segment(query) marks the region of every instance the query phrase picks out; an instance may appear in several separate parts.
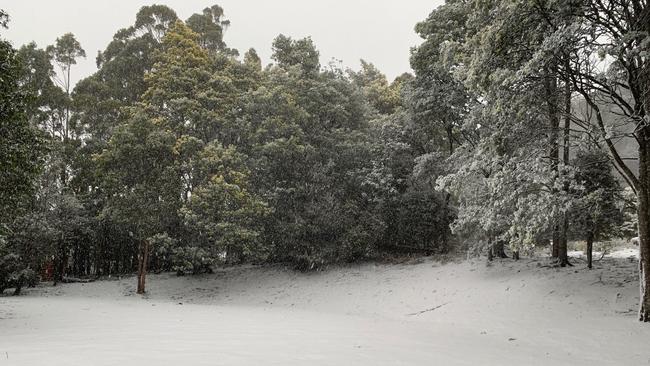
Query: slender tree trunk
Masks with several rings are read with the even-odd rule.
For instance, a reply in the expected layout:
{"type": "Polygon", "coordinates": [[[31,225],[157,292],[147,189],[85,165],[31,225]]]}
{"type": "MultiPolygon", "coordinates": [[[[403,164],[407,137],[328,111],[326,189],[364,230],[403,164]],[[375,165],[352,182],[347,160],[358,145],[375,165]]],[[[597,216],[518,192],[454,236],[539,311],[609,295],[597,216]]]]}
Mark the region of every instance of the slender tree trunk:
{"type": "MultiPolygon", "coordinates": [[[[640,320],[646,322],[650,321],[650,289],[648,286],[650,280],[650,180],[648,166],[650,163],[650,121],[647,116],[650,116],[650,61],[646,60],[641,68],[639,78],[641,85],[642,104],[644,113],[645,124],[638,133],[637,139],[639,143],[639,188],[637,189],[638,207],[639,253],[640,303],[639,316],[640,320]]],[[[643,10],[638,23],[643,31],[650,32],[650,9],[646,6],[643,10]]]]}
{"type": "Polygon", "coordinates": [[[64,277],[66,257],[64,239],[65,238],[61,237],[58,247],[55,253],[54,260],[54,267],[53,282],[53,286],[57,286],[58,282],[62,282],[64,277]]]}
{"type": "Polygon", "coordinates": [[[138,256],[138,273],[137,294],[145,294],[145,282],[147,270],[147,265],[149,248],[149,244],[148,240],[143,240],[140,245],[140,252],[138,256]]]}
{"type": "MultiPolygon", "coordinates": [[[[446,225],[448,228],[454,218],[450,218],[450,206],[451,194],[448,192],[445,193],[445,198],[444,202],[445,202],[443,211],[445,220],[448,220],[446,225]]],[[[453,135],[453,125],[450,124],[445,127],[448,141],[448,152],[450,158],[454,152],[453,135]]],[[[445,247],[449,246],[448,245],[448,236],[445,230],[444,235],[442,240],[445,247]]],[[[492,260],[491,258],[488,260],[492,260]]]]}
{"type": "Polygon", "coordinates": [[[589,269],[592,269],[593,249],[593,243],[594,237],[593,233],[589,232],[587,238],[587,245],[586,250],[588,266],[589,269]]]}
{"type": "Polygon", "coordinates": [[[68,64],[65,85],[65,90],[67,98],[65,102],[66,103],[65,108],[64,124],[62,134],[63,134],[62,139],[63,145],[61,157],[62,163],[61,175],[61,179],[62,189],[66,189],[68,180],[67,171],[68,161],[67,152],[69,137],[70,106],[70,69],[72,65],[68,64]]]}
{"type": "Polygon", "coordinates": [[[564,267],[568,265],[571,266],[571,265],[568,259],[568,242],[567,238],[568,224],[568,218],[566,214],[563,214],[561,227],[559,244],[558,249],[558,259],[560,267],[564,267]]]}
{"type": "MultiPolygon", "coordinates": [[[[544,79],[545,99],[547,103],[547,113],[549,125],[548,141],[549,147],[549,155],[551,170],[557,177],[558,172],[559,152],[559,144],[558,140],[560,123],[558,103],[557,80],[555,73],[547,68],[545,71],[544,79]]],[[[553,228],[552,245],[552,257],[556,258],[559,257],[560,237],[560,227],[557,223],[553,228]]]]}
{"type": "Polygon", "coordinates": [[[491,236],[488,240],[488,261],[493,261],[494,257],[494,246],[491,236]]]}
{"type": "MultiPolygon", "coordinates": [[[[570,163],[570,131],[572,107],[571,92],[571,87],[568,81],[565,81],[564,86],[564,100],[565,106],[564,114],[563,147],[563,161],[564,167],[568,167],[570,163]]],[[[563,267],[570,264],[568,260],[568,247],[567,243],[568,239],[568,228],[569,218],[567,213],[564,213],[562,219],[558,256],[560,266],[563,267]]],[[[565,176],[565,181],[563,187],[564,191],[568,192],[570,187],[568,180],[565,176]]],[[[569,69],[568,58],[565,59],[566,69],[569,69]]]]}
{"type": "Polygon", "coordinates": [[[513,251],[513,254],[512,255],[514,260],[519,260],[520,258],[520,256],[519,251],[513,251]]]}

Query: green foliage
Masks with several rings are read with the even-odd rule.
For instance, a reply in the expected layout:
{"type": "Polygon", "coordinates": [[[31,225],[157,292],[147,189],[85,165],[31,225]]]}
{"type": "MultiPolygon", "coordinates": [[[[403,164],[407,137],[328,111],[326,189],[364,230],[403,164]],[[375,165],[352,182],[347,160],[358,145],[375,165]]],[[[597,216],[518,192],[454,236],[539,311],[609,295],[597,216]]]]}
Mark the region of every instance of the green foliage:
{"type": "Polygon", "coordinates": [[[595,240],[602,240],[611,238],[618,234],[623,234],[618,230],[623,223],[624,215],[619,204],[622,200],[622,191],[619,183],[612,173],[609,158],[604,152],[597,150],[580,150],[576,155],[572,164],[577,168],[576,179],[577,183],[581,185],[581,190],[576,192],[577,200],[570,214],[572,230],[579,239],[585,239],[589,236],[595,240]]]}
{"type": "Polygon", "coordinates": [[[173,147],[176,140],[173,134],[160,128],[142,111],[136,111],[131,119],[117,130],[111,139],[107,148],[97,157],[100,169],[105,173],[102,188],[110,197],[102,214],[110,217],[114,221],[129,227],[137,239],[142,240],[160,232],[164,232],[173,227],[177,217],[171,216],[180,206],[180,181],[177,172],[173,147]]]}
{"type": "Polygon", "coordinates": [[[466,130],[461,121],[468,113],[468,93],[446,68],[415,77],[405,73],[391,84],[375,66],[362,60],[361,72],[344,71],[334,66],[322,71],[318,51],[310,38],[296,39],[280,35],[272,42],[274,65],[264,68],[255,50],[250,48],[239,61],[237,50],[229,49],[222,38],[228,25],[223,9],[215,4],[181,22],[173,10],[160,4],[140,8],[133,25],[117,31],[108,47],[97,55],[98,71],[69,90],[69,69],[85,52],[70,33],[61,37],[45,51],[32,44],[22,47],[19,57],[26,62],[18,83],[37,97],[24,104],[30,121],[49,133],[51,152],[39,181],[39,196],[31,202],[31,211],[13,221],[8,240],[28,268],[40,268],[47,260],[55,261],[58,277],[68,272],[80,275],[133,272],[139,247],[145,241],[152,247],[150,267],[155,271],[172,270],[182,275],[209,272],[216,265],[246,262],[286,262],[302,270],[318,269],[331,263],[364,260],[392,250],[438,253],[450,250],[449,221],[456,215],[448,195],[434,190],[436,178],[447,172],[444,153],[466,130]],[[447,97],[442,90],[451,84],[456,89],[447,97]]]}
{"type": "Polygon", "coordinates": [[[361,59],[361,70],[357,72],[349,70],[348,73],[354,84],[361,88],[366,98],[372,107],[379,113],[388,115],[394,113],[401,104],[400,93],[400,84],[396,83],[389,85],[385,75],[380,72],[374,65],[361,59]]]}
{"type": "Polygon", "coordinates": [[[60,65],[66,72],[70,66],[76,64],[77,59],[80,57],[86,57],[86,52],[82,49],[80,44],[72,33],[67,33],[55,40],[55,45],[48,48],[48,52],[50,52],[53,60],[60,65]]]}
{"type": "MultiPolygon", "coordinates": [[[[35,284],[36,278],[34,270],[29,267],[30,254],[8,240],[12,235],[11,225],[17,217],[25,212],[35,192],[35,181],[42,168],[45,151],[44,138],[29,124],[26,112],[30,102],[29,88],[22,89],[21,80],[25,68],[19,55],[9,42],[0,39],[0,294],[8,287],[14,287],[17,295],[23,286],[35,284]]],[[[4,11],[0,11],[0,25],[5,28],[9,17],[4,11]]]]}
{"type": "Polygon", "coordinates": [[[155,4],[150,6],[143,6],[136,15],[136,20],[134,26],[128,30],[132,32],[139,33],[144,33],[156,40],[161,40],[168,30],[178,19],[178,18],[174,10],[164,5],[159,5],[155,4]]]}
{"type": "Polygon", "coordinates": [[[223,40],[223,34],[225,30],[230,24],[229,20],[221,19],[224,15],[224,10],[218,5],[214,5],[203,9],[202,13],[193,14],[186,22],[187,26],[199,35],[199,45],[203,48],[211,52],[223,52],[235,56],[238,54],[237,50],[231,49],[227,49],[225,42],[223,40]]]}
{"type": "Polygon", "coordinates": [[[7,27],[9,20],[9,16],[4,10],[0,9],[0,27],[3,28],[7,28],[7,27]]]}
{"type": "Polygon", "coordinates": [[[293,66],[297,66],[303,71],[305,75],[316,75],[320,68],[319,53],[316,49],[310,37],[298,40],[294,40],[290,37],[280,35],[273,40],[273,53],[272,58],[277,62],[279,66],[286,69],[293,66]]]}
{"type": "Polygon", "coordinates": [[[0,201],[0,223],[6,223],[15,214],[22,204],[34,191],[34,182],[42,167],[44,151],[44,141],[41,135],[30,126],[25,110],[28,104],[28,95],[21,89],[19,78],[23,71],[20,59],[16,52],[8,42],[0,39],[0,201]]]}
{"type": "Polygon", "coordinates": [[[223,148],[220,144],[211,143],[199,155],[197,174],[205,178],[193,192],[186,205],[181,211],[189,228],[198,234],[197,241],[205,250],[204,255],[216,260],[224,252],[228,261],[241,261],[245,259],[264,258],[263,244],[260,239],[263,219],[271,212],[265,203],[250,190],[249,173],[244,164],[244,157],[233,148],[223,148]]]}
{"type": "Polygon", "coordinates": [[[2,242],[0,240],[0,295],[8,288],[14,288],[14,295],[20,294],[22,287],[29,286],[33,286],[38,282],[36,273],[32,269],[24,267],[24,259],[15,254],[7,254],[2,242]]]}

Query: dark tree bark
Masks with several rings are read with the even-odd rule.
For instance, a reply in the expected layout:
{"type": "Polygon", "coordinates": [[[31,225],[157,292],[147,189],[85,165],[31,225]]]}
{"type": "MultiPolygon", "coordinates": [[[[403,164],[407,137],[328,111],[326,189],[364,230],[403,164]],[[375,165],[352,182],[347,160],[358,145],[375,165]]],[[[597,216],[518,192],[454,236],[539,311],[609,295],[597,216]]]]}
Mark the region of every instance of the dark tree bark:
{"type": "Polygon", "coordinates": [[[138,273],[137,294],[145,294],[145,283],[147,270],[147,266],[149,250],[149,243],[147,240],[143,240],[140,245],[140,252],[138,256],[138,273]]]}
{"type": "Polygon", "coordinates": [[[593,243],[594,237],[593,233],[589,232],[587,238],[587,246],[586,250],[588,266],[589,269],[592,269],[593,249],[593,243]]]}
{"type": "Polygon", "coordinates": [[[559,244],[558,249],[558,262],[561,267],[566,267],[567,265],[572,266],[568,259],[567,230],[568,232],[568,219],[565,213],[562,219],[562,224],[561,228],[559,244]]]}
{"type": "Polygon", "coordinates": [[[60,282],[62,282],[65,275],[65,270],[67,258],[65,248],[65,244],[63,244],[63,239],[62,237],[54,257],[54,265],[53,282],[53,286],[55,286],[60,282]]]}
{"type": "Polygon", "coordinates": [[[490,249],[490,254],[493,259],[495,257],[500,258],[508,258],[508,257],[505,252],[505,245],[504,241],[500,240],[497,240],[497,241],[493,243],[490,249]]]}
{"type": "Polygon", "coordinates": [[[556,258],[560,257],[559,256],[560,237],[559,226],[555,224],[553,232],[552,239],[551,257],[556,258]]]}
{"type": "Polygon", "coordinates": [[[519,260],[520,258],[519,251],[514,251],[513,254],[513,259],[515,260],[519,260]]]}

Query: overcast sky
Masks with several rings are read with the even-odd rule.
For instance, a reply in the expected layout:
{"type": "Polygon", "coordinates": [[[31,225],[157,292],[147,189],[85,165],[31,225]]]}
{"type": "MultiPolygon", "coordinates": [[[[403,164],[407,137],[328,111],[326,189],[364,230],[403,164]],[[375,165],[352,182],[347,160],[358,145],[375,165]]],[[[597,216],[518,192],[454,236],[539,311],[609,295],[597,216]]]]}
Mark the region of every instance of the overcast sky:
{"type": "Polygon", "coordinates": [[[67,32],[73,32],[88,55],[87,59],[81,61],[73,70],[75,81],[96,71],[95,58],[97,51],[105,49],[117,29],[133,25],[138,8],[155,3],[167,5],[175,10],[181,19],[187,19],[190,15],[216,3],[223,7],[227,19],[231,20],[231,26],[224,35],[228,46],[236,48],[243,54],[250,47],[256,48],[264,63],[270,62],[271,44],[274,37],[281,33],[296,38],[311,36],[320,52],[322,64],[327,64],[331,58],[342,60],[344,67],[358,69],[361,58],[373,63],[392,79],[403,72],[410,71],[409,60],[409,48],[420,43],[420,38],[414,32],[414,25],[425,18],[442,0],[338,0],[318,1],[296,0],[120,0],[12,0],[0,5],[10,16],[9,29],[2,31],[3,37],[9,39],[16,47],[34,40],[41,47],[52,44],[57,37],[67,32]]]}

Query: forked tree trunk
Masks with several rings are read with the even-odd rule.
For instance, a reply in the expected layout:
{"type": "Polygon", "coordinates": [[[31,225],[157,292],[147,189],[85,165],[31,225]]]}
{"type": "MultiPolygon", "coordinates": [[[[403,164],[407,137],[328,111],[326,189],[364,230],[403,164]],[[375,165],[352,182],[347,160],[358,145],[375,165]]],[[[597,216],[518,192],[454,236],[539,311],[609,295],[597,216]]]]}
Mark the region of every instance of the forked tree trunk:
{"type": "Polygon", "coordinates": [[[588,266],[589,269],[592,269],[593,249],[593,244],[594,236],[592,233],[588,233],[586,247],[586,251],[588,266]]]}
{"type": "Polygon", "coordinates": [[[140,245],[138,259],[138,273],[137,294],[145,294],[145,282],[147,270],[147,266],[149,249],[149,243],[147,240],[143,240],[140,245]]]}

